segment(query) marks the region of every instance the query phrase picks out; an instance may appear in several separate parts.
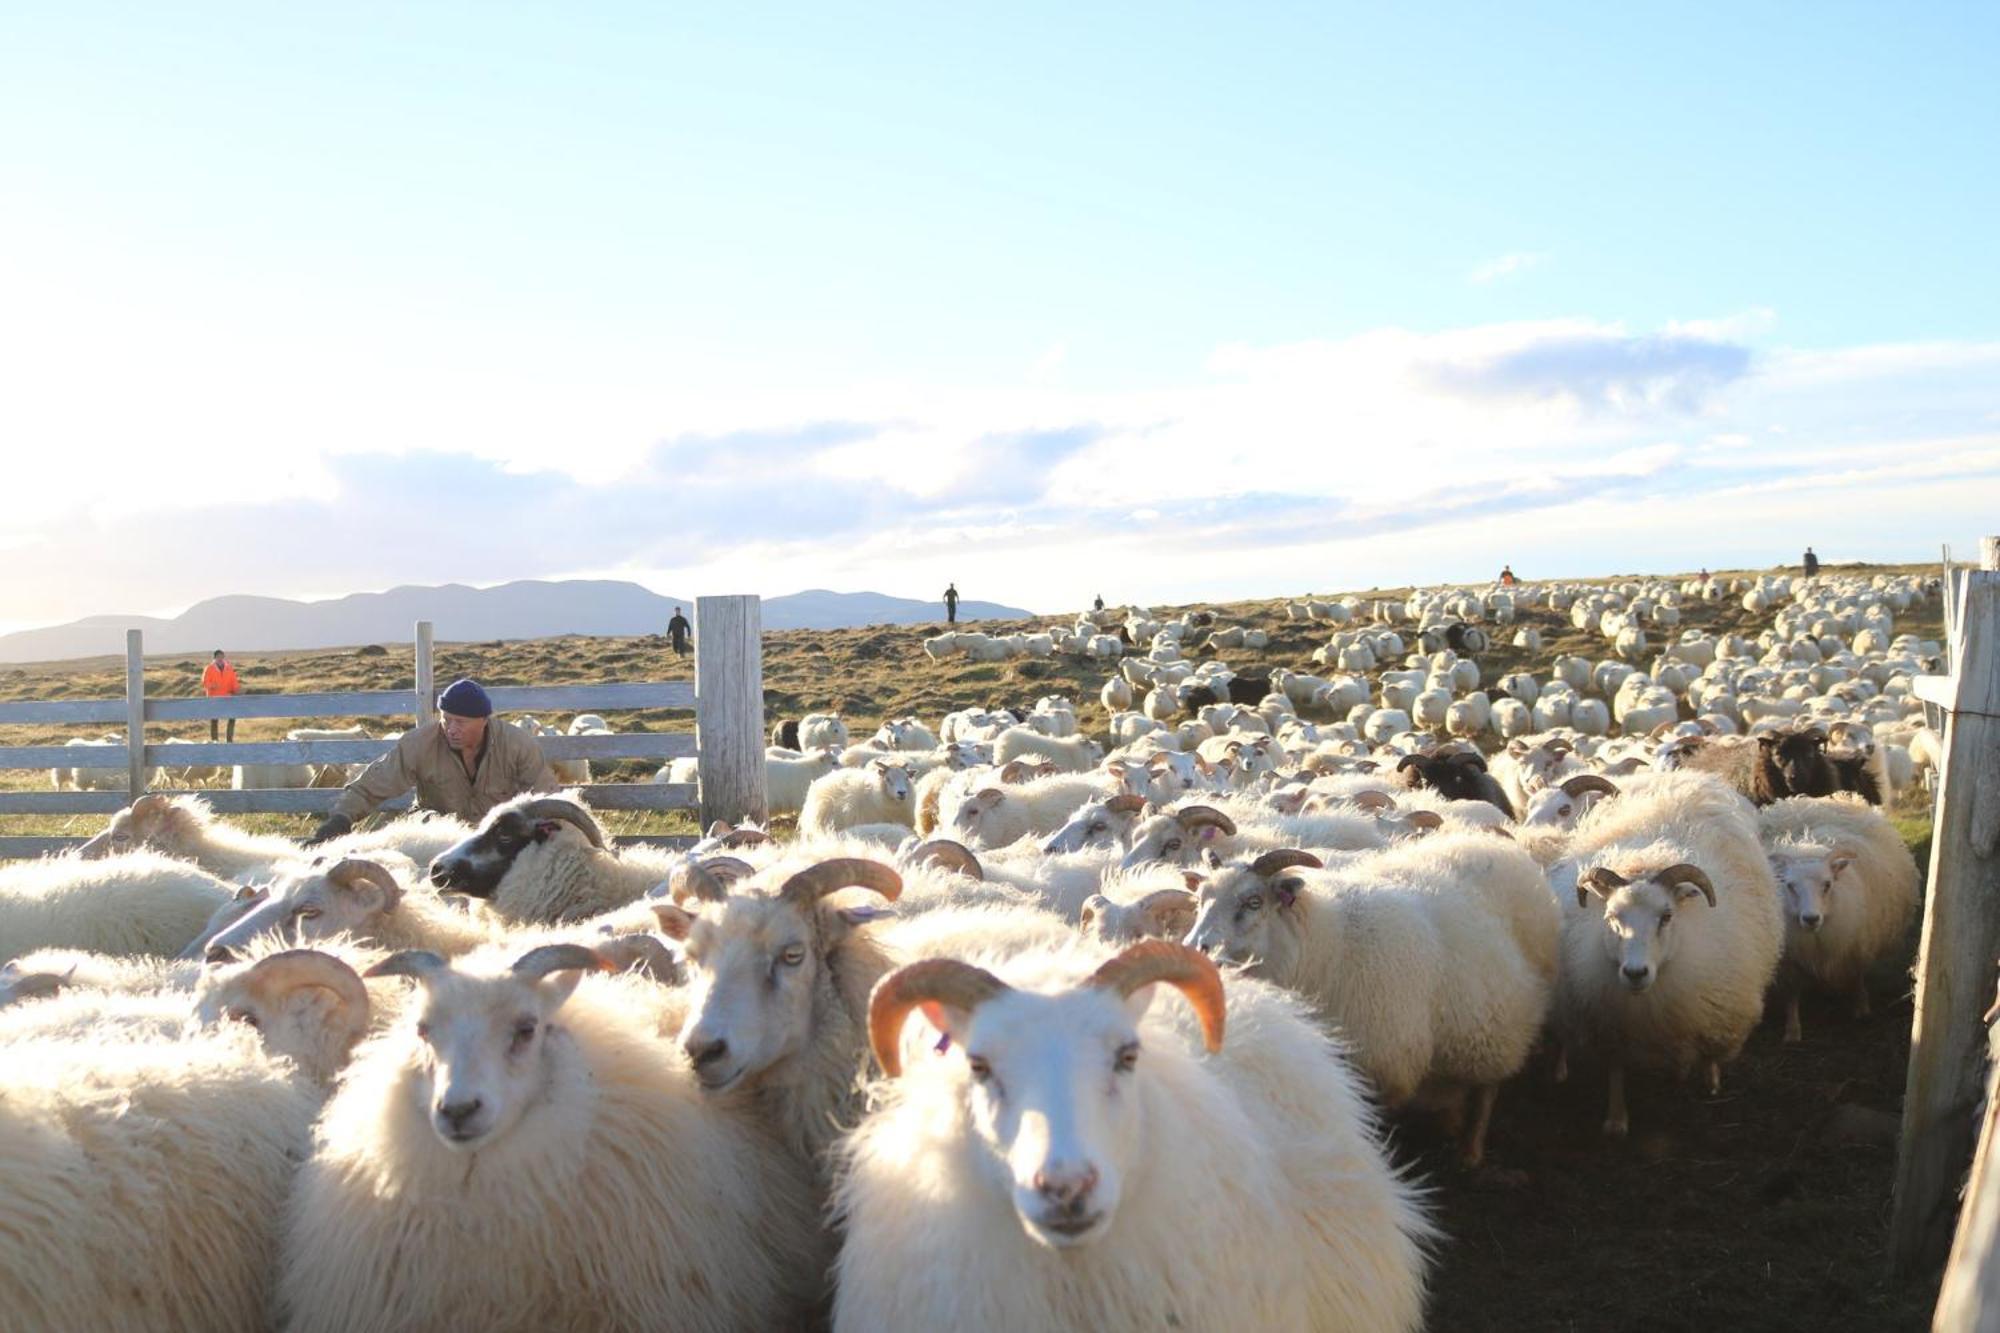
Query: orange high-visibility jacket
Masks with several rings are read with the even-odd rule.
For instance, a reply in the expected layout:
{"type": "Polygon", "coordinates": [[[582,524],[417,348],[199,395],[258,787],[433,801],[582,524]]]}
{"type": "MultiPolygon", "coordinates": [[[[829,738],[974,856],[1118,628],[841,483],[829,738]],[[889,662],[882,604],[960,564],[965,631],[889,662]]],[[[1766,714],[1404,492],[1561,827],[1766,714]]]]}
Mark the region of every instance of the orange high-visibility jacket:
{"type": "Polygon", "coordinates": [[[240,681],[233,665],[226,662],[219,665],[212,659],[205,668],[202,677],[202,687],[205,695],[212,697],[240,694],[240,681]]]}

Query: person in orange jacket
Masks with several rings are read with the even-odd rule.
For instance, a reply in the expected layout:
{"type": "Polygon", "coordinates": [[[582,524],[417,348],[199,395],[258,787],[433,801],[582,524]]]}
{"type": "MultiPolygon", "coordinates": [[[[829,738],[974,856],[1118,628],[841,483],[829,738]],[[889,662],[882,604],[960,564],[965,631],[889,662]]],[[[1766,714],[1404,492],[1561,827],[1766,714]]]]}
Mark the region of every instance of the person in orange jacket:
{"type": "MultiPolygon", "coordinates": [[[[218,649],[214,653],[211,661],[204,669],[201,682],[204,694],[212,699],[241,694],[241,686],[236,670],[226,658],[223,651],[218,649]]],[[[226,739],[233,743],[235,718],[227,719],[226,739]]],[[[217,719],[210,718],[210,740],[218,740],[217,719]]]]}

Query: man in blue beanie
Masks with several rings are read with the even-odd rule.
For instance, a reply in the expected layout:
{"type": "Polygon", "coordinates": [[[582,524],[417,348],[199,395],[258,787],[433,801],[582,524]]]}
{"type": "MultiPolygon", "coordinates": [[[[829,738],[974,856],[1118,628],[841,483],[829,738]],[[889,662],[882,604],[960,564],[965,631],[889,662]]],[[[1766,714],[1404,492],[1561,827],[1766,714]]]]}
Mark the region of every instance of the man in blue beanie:
{"type": "Polygon", "coordinates": [[[342,836],[383,803],[415,788],[417,806],[477,823],[491,808],[527,791],[553,791],[559,786],[533,734],[493,717],[493,705],[485,690],[472,679],[459,679],[437,697],[438,719],[403,734],[392,751],[374,762],[345,787],[332,812],[305,842],[307,846],[342,836]]]}

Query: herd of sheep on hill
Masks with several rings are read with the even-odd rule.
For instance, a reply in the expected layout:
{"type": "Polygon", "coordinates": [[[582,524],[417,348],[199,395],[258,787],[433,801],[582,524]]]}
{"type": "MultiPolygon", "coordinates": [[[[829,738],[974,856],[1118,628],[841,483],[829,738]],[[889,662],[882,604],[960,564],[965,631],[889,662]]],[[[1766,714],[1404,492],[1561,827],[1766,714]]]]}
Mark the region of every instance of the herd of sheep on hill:
{"type": "Polygon", "coordinates": [[[1501,1090],[1542,1050],[1554,1075],[1601,1079],[1607,1136],[1648,1115],[1625,1096],[1629,1070],[1696,1078],[1712,1093],[1770,1005],[1800,1041],[1799,996],[1824,990],[1866,1012],[1865,970],[1907,946],[1917,868],[1881,808],[1938,762],[1911,684],[1940,654],[1894,622],[1937,590],[1917,577],[1833,577],[1420,592],[1398,602],[1298,601],[1287,614],[1329,630],[1307,670],[1232,671],[1225,656],[1269,636],[1201,613],[1091,612],[1057,633],[929,639],[931,655],[1102,657],[1108,733],[1084,736],[1069,699],[887,720],[861,743],[830,713],[779,722],[767,760],[770,813],[796,817],[797,836],[719,824],[686,853],[615,845],[574,795],[524,795],[474,826],[412,814],[311,849],[216,818],[197,796],[142,795],[78,853],[0,867],[0,1309],[21,1329],[316,1328],[1417,1329],[1432,1268],[1451,1262],[1420,1181],[1386,1151],[1384,1116],[1440,1116],[1468,1169],[1507,1149],[1487,1132],[1501,1090]],[[1607,648],[1484,682],[1478,658],[1499,635],[1538,651],[1522,609],[1562,612],[1607,648]],[[1679,629],[1682,607],[1729,597],[1769,624],[1754,637],[1679,629]]]}

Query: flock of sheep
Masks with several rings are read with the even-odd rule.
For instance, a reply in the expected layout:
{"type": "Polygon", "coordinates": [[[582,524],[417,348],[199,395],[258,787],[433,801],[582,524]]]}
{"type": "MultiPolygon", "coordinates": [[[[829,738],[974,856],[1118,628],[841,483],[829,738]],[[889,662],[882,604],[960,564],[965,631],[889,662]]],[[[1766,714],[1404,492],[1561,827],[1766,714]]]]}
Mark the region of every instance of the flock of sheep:
{"type": "Polygon", "coordinates": [[[79,853],[0,869],[0,1308],[29,1328],[796,1327],[1415,1329],[1440,1246],[1419,1185],[1384,1149],[1382,1114],[1441,1114],[1468,1166],[1484,1160],[1495,1097],[1537,1052],[1605,1079],[1607,1134],[1628,1132],[1627,1070],[1698,1077],[1711,1092],[1770,1004],[1799,1039],[1798,996],[1823,989],[1866,1011],[1865,969],[1903,946],[1916,899],[1916,867],[1879,807],[1936,755],[1909,686],[1938,648],[1894,633],[1894,616],[1935,593],[1918,579],[1813,579],[1417,594],[1399,603],[1298,602],[1294,616],[1331,626],[1313,673],[1232,671],[1219,656],[1257,631],[1131,611],[1090,614],[1050,647],[1122,660],[1103,688],[1110,734],[1085,737],[1067,700],[889,721],[859,745],[831,714],[780,723],[767,759],[772,812],[796,815],[797,837],[719,825],[687,853],[615,846],[570,795],[521,796],[478,826],[412,815],[311,850],[216,819],[196,797],[142,796],[79,853]],[[1482,686],[1477,655],[1528,606],[1566,612],[1610,649],[1482,686]],[[1757,639],[1676,631],[1680,606],[1727,595],[1773,616],[1757,639]]]}

